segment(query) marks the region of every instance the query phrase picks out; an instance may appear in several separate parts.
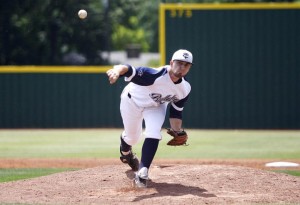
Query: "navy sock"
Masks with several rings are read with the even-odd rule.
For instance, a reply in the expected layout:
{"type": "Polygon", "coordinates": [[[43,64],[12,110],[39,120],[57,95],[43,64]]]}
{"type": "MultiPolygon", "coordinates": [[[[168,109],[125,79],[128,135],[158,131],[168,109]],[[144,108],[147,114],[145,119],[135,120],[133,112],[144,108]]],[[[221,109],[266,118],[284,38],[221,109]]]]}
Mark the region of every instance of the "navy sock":
{"type": "Polygon", "coordinates": [[[147,167],[149,170],[149,168],[156,153],[158,147],[159,141],[158,139],[146,138],[143,144],[141,156],[141,161],[139,167],[139,169],[143,167],[147,167]]]}

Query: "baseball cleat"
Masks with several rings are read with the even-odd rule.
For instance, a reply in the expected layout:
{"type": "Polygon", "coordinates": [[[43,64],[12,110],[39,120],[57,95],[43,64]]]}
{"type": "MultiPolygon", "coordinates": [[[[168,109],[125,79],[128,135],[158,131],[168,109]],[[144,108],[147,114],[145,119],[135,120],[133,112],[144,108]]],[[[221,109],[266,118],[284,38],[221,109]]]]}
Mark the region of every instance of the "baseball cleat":
{"type": "Polygon", "coordinates": [[[120,158],[121,162],[125,163],[129,165],[133,171],[138,171],[139,165],[139,161],[137,157],[130,151],[131,152],[127,155],[123,155],[122,152],[120,158]]]}
{"type": "Polygon", "coordinates": [[[147,188],[147,180],[145,179],[143,179],[139,177],[138,178],[137,174],[133,180],[133,186],[137,188],[147,188]]]}
{"type": "Polygon", "coordinates": [[[147,188],[147,182],[149,178],[148,177],[148,169],[145,167],[141,168],[135,175],[135,179],[134,177],[133,183],[134,187],[141,188],[147,188]]]}

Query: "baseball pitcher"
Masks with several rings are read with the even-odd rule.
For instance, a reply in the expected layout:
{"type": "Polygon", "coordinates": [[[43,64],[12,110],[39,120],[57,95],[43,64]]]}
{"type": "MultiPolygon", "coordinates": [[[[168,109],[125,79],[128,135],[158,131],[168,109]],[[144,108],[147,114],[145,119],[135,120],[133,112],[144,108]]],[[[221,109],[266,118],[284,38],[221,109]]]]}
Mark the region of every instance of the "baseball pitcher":
{"type": "Polygon", "coordinates": [[[169,105],[170,127],[166,132],[173,137],[167,144],[173,146],[185,145],[187,141],[187,134],[182,128],[182,113],[185,103],[188,99],[191,89],[191,87],[184,77],[189,71],[193,62],[193,54],[187,50],[181,49],[176,51],[173,55],[169,65],[163,66],[159,68],[139,67],[136,68],[130,65],[116,65],[107,71],[108,79],[111,84],[115,83],[120,77],[124,77],[125,81],[130,83],[124,89],[121,95],[120,110],[123,122],[124,128],[120,138],[120,160],[130,166],[135,173],[134,184],[137,187],[147,187],[148,173],[151,164],[155,156],[159,143],[162,138],[161,131],[165,119],[168,103],[169,105]],[[144,137],[140,162],[132,150],[132,146],[138,143],[142,136],[144,137]],[[142,135],[143,120],[145,124],[144,134],[142,135]]]}

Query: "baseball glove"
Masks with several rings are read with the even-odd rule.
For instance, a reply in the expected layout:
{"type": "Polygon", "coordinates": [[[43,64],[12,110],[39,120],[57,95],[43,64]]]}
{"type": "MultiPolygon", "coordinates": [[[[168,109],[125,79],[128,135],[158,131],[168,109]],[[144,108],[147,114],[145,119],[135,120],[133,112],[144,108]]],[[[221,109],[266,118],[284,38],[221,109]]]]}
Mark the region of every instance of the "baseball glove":
{"type": "Polygon", "coordinates": [[[169,128],[167,128],[167,133],[173,137],[174,138],[170,140],[167,144],[167,145],[172,146],[179,146],[186,145],[187,147],[186,141],[187,143],[188,136],[186,132],[184,130],[180,131],[174,131],[173,129],[169,128]]]}

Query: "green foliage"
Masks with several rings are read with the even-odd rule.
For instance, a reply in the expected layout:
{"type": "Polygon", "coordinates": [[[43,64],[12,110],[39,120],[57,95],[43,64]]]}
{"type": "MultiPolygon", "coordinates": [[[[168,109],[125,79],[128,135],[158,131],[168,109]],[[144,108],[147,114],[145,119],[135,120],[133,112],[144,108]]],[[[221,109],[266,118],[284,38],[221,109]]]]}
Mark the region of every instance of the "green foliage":
{"type": "Polygon", "coordinates": [[[147,51],[157,43],[157,18],[158,2],[155,2],[155,6],[150,11],[148,8],[152,3],[136,0],[124,0],[108,1],[107,8],[102,0],[88,0],[83,2],[79,0],[64,0],[66,1],[54,0],[37,1],[31,0],[24,1],[17,0],[5,1],[0,8],[0,21],[1,25],[0,30],[1,35],[0,54],[0,64],[5,65],[50,65],[73,64],[87,64],[91,65],[108,64],[100,58],[99,52],[106,50],[123,50],[128,43],[137,43],[141,45],[143,51],[147,51]],[[66,55],[74,53],[87,60],[80,62],[77,60],[65,60],[66,55]],[[81,9],[85,9],[89,12],[87,19],[82,20],[78,18],[77,13],[81,9]],[[155,16],[146,12],[152,12],[155,10],[155,16]],[[144,15],[147,15],[147,21],[140,21],[145,19],[144,15]],[[144,10],[144,5],[148,6],[144,10]],[[144,22],[148,24],[144,26],[144,22]]]}
{"type": "MultiPolygon", "coordinates": [[[[75,53],[82,55],[86,60],[85,64],[99,64],[102,62],[97,51],[101,50],[105,35],[102,28],[105,25],[103,20],[104,16],[101,9],[102,5],[100,1],[96,0],[91,0],[83,2],[79,0],[67,0],[63,1],[55,0],[37,1],[31,0],[23,1],[14,0],[8,1],[1,5],[0,13],[1,25],[0,30],[2,41],[0,45],[0,64],[47,65],[56,65],[65,64],[64,57],[66,54],[75,53]],[[86,9],[88,12],[88,18],[84,20],[80,20],[77,15],[78,9],[86,9]]],[[[66,64],[72,64],[71,61],[66,64]]]]}
{"type": "Polygon", "coordinates": [[[145,32],[145,38],[146,40],[149,44],[150,48],[149,48],[151,52],[157,52],[158,50],[158,27],[159,5],[159,1],[143,1],[141,8],[137,14],[137,16],[140,21],[139,20],[139,25],[145,32]]]}
{"type": "Polygon", "coordinates": [[[142,51],[146,52],[149,51],[149,45],[145,37],[145,33],[143,29],[139,27],[138,26],[138,21],[137,17],[131,16],[129,19],[129,27],[125,27],[125,26],[119,24],[115,26],[114,31],[111,37],[114,49],[119,50],[125,49],[127,45],[132,44],[137,44],[141,45],[142,51]]]}
{"type": "Polygon", "coordinates": [[[144,21],[139,15],[140,11],[144,10],[144,2],[137,0],[120,0],[111,2],[110,13],[109,17],[112,24],[112,32],[111,39],[114,50],[124,50],[128,44],[139,44],[144,52],[149,51],[151,41],[149,41],[149,35],[147,35],[150,31],[143,28],[144,21]]]}

